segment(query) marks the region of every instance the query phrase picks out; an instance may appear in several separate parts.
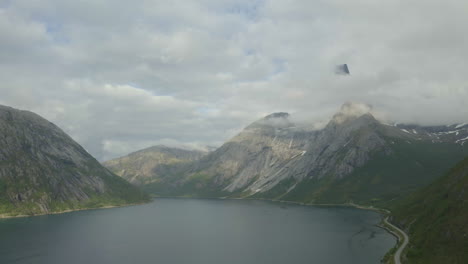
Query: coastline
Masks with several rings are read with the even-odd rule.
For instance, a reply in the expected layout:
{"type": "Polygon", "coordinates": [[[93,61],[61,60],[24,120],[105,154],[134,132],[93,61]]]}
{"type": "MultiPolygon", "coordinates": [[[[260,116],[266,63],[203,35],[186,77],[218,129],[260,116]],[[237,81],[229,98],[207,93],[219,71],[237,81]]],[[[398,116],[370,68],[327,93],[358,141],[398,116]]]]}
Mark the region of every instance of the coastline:
{"type": "Polygon", "coordinates": [[[319,204],[290,201],[279,200],[259,198],[241,198],[219,197],[198,197],[176,196],[157,196],[146,202],[121,205],[113,205],[91,208],[72,209],[61,211],[30,215],[15,215],[13,216],[4,214],[0,214],[0,219],[22,218],[38,216],[62,214],[79,211],[92,210],[105,209],[132,206],[145,204],[158,198],[169,198],[192,199],[202,199],[225,200],[250,200],[265,201],[298,205],[306,206],[327,207],[349,207],[364,210],[369,210],[378,213],[383,217],[381,223],[375,225],[383,229],[393,236],[397,238],[397,244],[387,252],[388,255],[383,256],[395,261],[389,262],[399,264],[400,262],[396,255],[397,252],[401,253],[405,248],[409,240],[408,235],[396,227],[388,221],[388,217],[392,214],[389,210],[370,206],[365,206],[353,203],[335,204],[319,204]]]}
{"type": "Polygon", "coordinates": [[[393,234],[398,238],[398,240],[397,245],[392,249],[396,249],[396,251],[394,251],[388,256],[390,259],[389,261],[393,260],[394,261],[389,263],[400,264],[401,264],[401,255],[404,250],[409,243],[409,237],[405,232],[388,221],[388,216],[383,220],[386,229],[388,228],[388,231],[393,234]]]}
{"type": "Polygon", "coordinates": [[[14,215],[0,214],[0,219],[1,219],[22,218],[49,215],[53,215],[69,213],[73,212],[91,210],[106,209],[124,207],[139,205],[145,204],[149,202],[155,200],[153,199],[149,200],[151,201],[139,203],[135,203],[120,205],[110,205],[99,207],[82,208],[78,209],[70,209],[62,211],[51,212],[45,213],[36,214],[28,215],[14,215]]]}
{"type": "Polygon", "coordinates": [[[353,203],[343,203],[339,204],[327,203],[308,203],[292,201],[279,200],[262,198],[251,198],[245,197],[247,198],[225,197],[200,197],[178,196],[154,196],[155,199],[160,198],[169,198],[192,199],[202,199],[225,200],[250,200],[265,201],[283,203],[299,205],[307,206],[328,207],[350,207],[359,209],[368,210],[374,211],[384,215],[385,214],[391,214],[390,210],[370,206],[366,206],[353,203]]]}

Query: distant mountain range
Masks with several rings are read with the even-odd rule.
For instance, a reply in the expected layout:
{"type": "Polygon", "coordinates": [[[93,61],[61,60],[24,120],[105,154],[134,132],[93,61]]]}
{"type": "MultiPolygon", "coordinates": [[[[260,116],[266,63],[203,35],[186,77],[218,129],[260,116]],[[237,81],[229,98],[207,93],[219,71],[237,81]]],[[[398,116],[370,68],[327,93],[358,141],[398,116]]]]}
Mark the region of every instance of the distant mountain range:
{"type": "Polygon", "coordinates": [[[15,109],[0,105],[0,216],[43,214],[71,210],[138,203],[148,200],[148,196],[121,178],[115,175],[105,168],[76,142],[55,125],[34,113],[15,109]]]}
{"type": "Polygon", "coordinates": [[[151,170],[139,171],[134,154],[111,162],[121,164],[118,168],[105,163],[113,171],[120,174],[124,171],[131,171],[131,175],[145,175],[146,180],[140,182],[145,190],[157,195],[169,196],[265,198],[269,199],[295,201],[307,203],[340,203],[353,202],[365,204],[381,205],[410,193],[420,187],[428,184],[463,158],[468,155],[468,124],[443,126],[389,125],[377,120],[359,104],[347,103],[332,118],[324,129],[314,130],[293,122],[288,113],[274,113],[253,123],[220,147],[195,161],[185,159],[181,162],[170,164],[161,159],[151,170]]]}
{"type": "Polygon", "coordinates": [[[124,157],[111,160],[104,162],[103,165],[121,177],[136,185],[140,185],[149,184],[155,181],[160,177],[170,172],[171,167],[174,165],[180,165],[200,159],[204,155],[208,152],[193,150],[188,150],[176,148],[172,148],[161,145],[151,147],[135,152],[131,153],[124,157]],[[169,171],[165,171],[166,168],[169,171]]]}

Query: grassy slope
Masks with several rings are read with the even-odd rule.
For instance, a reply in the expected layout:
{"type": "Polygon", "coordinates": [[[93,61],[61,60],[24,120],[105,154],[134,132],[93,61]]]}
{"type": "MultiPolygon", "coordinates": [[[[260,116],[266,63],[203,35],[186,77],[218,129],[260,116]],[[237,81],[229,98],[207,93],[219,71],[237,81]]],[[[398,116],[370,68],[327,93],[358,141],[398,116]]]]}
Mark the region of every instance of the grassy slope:
{"type": "Polygon", "coordinates": [[[223,197],[233,194],[219,190],[219,187],[213,185],[212,177],[204,174],[198,173],[186,178],[184,174],[178,174],[170,176],[170,182],[164,180],[158,181],[153,182],[148,184],[142,185],[143,190],[156,196],[172,196],[195,197],[211,198],[218,197],[223,197]]]}
{"type": "Polygon", "coordinates": [[[461,162],[447,174],[420,191],[414,193],[405,199],[395,204],[392,209],[395,221],[399,223],[409,231],[410,243],[406,256],[408,263],[449,263],[453,264],[460,263],[468,263],[468,157],[461,162]]]}

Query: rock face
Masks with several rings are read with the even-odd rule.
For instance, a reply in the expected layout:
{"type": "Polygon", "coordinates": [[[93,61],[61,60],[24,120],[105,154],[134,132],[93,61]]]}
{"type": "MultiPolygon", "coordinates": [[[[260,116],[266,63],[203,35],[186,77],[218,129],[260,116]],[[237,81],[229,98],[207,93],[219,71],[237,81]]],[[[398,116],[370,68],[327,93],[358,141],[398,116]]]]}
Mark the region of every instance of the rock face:
{"type": "Polygon", "coordinates": [[[427,184],[441,173],[452,166],[468,153],[467,140],[468,126],[460,125],[437,127],[429,127],[394,125],[386,125],[375,119],[370,112],[370,107],[362,104],[346,103],[331,119],[324,129],[314,130],[293,123],[287,113],[274,113],[253,123],[219,148],[197,161],[181,166],[173,166],[158,175],[157,180],[144,185],[145,189],[160,195],[174,195],[265,198],[318,203],[334,203],[355,202],[379,204],[401,196],[423,185],[427,184]]]}
{"type": "Polygon", "coordinates": [[[0,105],[0,214],[35,214],[108,205],[117,205],[144,201],[147,197],[136,188],[103,167],[77,143],[54,124],[31,112],[18,110],[0,105]]]}
{"type": "Polygon", "coordinates": [[[180,165],[200,159],[202,156],[207,154],[208,152],[192,150],[187,150],[176,148],[172,148],[160,145],[161,146],[155,146],[135,152],[123,157],[104,162],[103,165],[116,174],[134,184],[138,185],[147,184],[157,180],[160,176],[169,173],[164,169],[169,168],[173,165],[180,165]]]}
{"type": "Polygon", "coordinates": [[[410,241],[407,252],[405,257],[408,263],[468,263],[468,221],[468,157],[447,172],[443,177],[439,178],[428,186],[398,202],[392,208],[393,221],[399,223],[406,231],[410,237],[410,241]]]}

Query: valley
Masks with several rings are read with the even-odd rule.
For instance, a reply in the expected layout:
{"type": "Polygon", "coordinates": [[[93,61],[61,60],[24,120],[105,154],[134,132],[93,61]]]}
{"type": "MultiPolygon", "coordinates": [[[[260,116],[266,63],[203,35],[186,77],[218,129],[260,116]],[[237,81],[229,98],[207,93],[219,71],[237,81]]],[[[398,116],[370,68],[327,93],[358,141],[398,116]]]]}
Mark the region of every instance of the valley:
{"type": "MultiPolygon", "coordinates": [[[[468,124],[460,124],[437,126],[424,126],[397,124],[391,125],[378,120],[369,112],[359,112],[359,106],[346,102],[323,129],[313,129],[293,123],[288,113],[274,113],[249,125],[241,132],[214,151],[200,155],[197,159],[166,163],[160,159],[152,160],[150,169],[140,159],[136,162],[135,153],[103,164],[119,176],[127,168],[122,161],[129,161],[132,172],[122,177],[131,178],[141,174],[138,166],[147,168],[142,180],[136,184],[155,197],[223,198],[280,201],[311,205],[344,205],[375,209],[382,208],[384,215],[390,216],[394,231],[402,234],[398,237],[407,236],[401,229],[405,230],[411,238],[408,246],[407,237],[386,260],[394,259],[396,263],[435,263],[446,262],[459,263],[468,258],[458,249],[452,249],[451,253],[441,246],[438,256],[453,256],[445,258],[425,257],[430,251],[421,249],[423,241],[417,236],[425,236],[416,230],[418,221],[427,221],[413,216],[425,209],[415,207],[430,198],[415,197],[421,188],[434,188],[429,193],[441,193],[438,179],[468,155],[468,124]],[[107,164],[121,164],[117,169],[107,164]]],[[[460,219],[466,210],[466,199],[460,196],[456,206],[453,201],[440,209],[442,219],[460,219]],[[451,217],[445,216],[448,210],[457,214],[451,217]],[[459,212],[452,208],[462,206],[459,212]]],[[[153,155],[159,155],[160,150],[168,147],[153,147],[153,155]]],[[[467,238],[458,238],[455,248],[466,242],[467,238]]],[[[422,203],[429,206],[442,203],[434,200],[422,203]]],[[[453,188],[464,188],[461,183],[453,183],[453,188]]],[[[464,229],[461,219],[454,227],[464,229]]],[[[441,225],[429,233],[442,232],[441,225]]],[[[461,233],[450,230],[448,234],[461,233]]],[[[172,148],[170,152],[181,151],[172,148]]],[[[458,194],[463,195],[465,188],[458,194]]]]}
{"type": "Polygon", "coordinates": [[[151,197],[215,198],[227,201],[231,199],[281,201],[292,207],[296,204],[331,207],[344,206],[375,210],[387,216],[382,224],[397,232],[399,238],[409,235],[394,249],[384,258],[386,262],[395,259],[395,263],[434,263],[445,261],[461,264],[467,257],[458,250],[466,242],[463,218],[466,207],[465,191],[466,167],[467,145],[468,125],[462,124],[429,127],[397,124],[390,125],[378,120],[369,112],[360,112],[357,104],[345,103],[324,128],[318,129],[294,123],[287,113],[273,113],[253,123],[218,148],[210,152],[159,146],[155,146],[131,153],[127,156],[104,162],[102,166],[77,143],[56,126],[36,114],[7,107],[0,107],[1,128],[3,136],[1,153],[0,188],[0,217],[4,218],[61,213],[96,208],[109,208],[149,202],[151,197]],[[438,243],[435,237],[438,233],[454,243],[450,247],[448,242],[438,243]]]}

